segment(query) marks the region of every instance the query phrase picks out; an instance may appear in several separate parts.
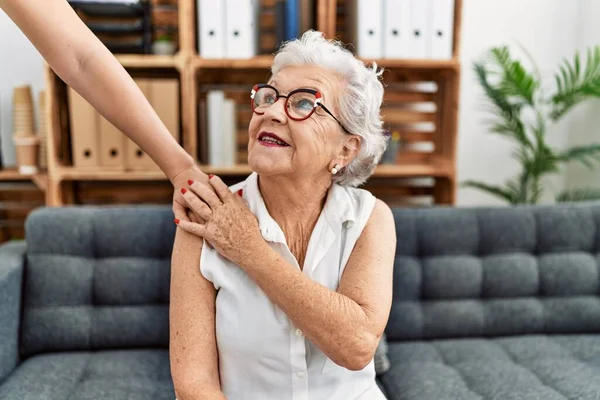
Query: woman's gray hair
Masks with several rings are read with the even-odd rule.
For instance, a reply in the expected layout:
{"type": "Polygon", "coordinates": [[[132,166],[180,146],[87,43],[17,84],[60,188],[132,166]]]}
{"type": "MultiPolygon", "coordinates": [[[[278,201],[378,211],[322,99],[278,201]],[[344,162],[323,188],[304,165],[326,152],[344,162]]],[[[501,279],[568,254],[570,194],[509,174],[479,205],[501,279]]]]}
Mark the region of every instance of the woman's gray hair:
{"type": "Polygon", "coordinates": [[[379,78],[384,70],[379,70],[374,62],[370,68],[358,59],[337,40],[327,40],[320,32],[309,30],[303,34],[300,38],[284,43],[275,56],[271,69],[273,75],[284,67],[308,64],[316,65],[339,73],[343,79],[345,84],[337,103],[340,114],[338,118],[348,131],[361,137],[361,148],[355,159],[333,177],[334,182],[347,186],[358,186],[364,183],[372,173],[379,162],[387,146],[387,137],[384,133],[380,109],[383,99],[384,88],[379,78]]]}

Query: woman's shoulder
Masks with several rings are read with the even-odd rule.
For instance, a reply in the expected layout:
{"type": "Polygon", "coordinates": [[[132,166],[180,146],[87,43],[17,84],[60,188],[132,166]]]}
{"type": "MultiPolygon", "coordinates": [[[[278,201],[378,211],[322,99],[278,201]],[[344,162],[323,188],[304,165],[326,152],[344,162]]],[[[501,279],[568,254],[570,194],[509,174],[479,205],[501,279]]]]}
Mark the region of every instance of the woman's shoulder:
{"type": "Polygon", "coordinates": [[[340,190],[344,197],[337,199],[341,204],[338,204],[348,217],[352,216],[355,221],[361,221],[364,223],[374,218],[393,219],[391,208],[382,200],[378,198],[368,190],[349,186],[340,186],[340,190]]]}

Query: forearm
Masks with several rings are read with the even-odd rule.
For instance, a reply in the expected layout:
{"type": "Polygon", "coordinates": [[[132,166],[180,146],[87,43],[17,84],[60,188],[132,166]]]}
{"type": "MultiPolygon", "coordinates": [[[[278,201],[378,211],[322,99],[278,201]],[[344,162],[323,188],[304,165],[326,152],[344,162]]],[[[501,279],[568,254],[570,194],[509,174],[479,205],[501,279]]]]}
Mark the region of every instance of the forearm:
{"type": "Polygon", "coordinates": [[[139,88],[114,56],[86,26],[76,14],[66,0],[44,0],[43,5],[37,0],[0,0],[0,6],[25,34],[60,78],[79,93],[108,120],[143,149],[158,165],[171,180],[177,173],[194,164],[192,157],[185,152],[169,132],[139,88]]]}
{"type": "Polygon", "coordinates": [[[306,276],[266,244],[255,252],[242,267],[263,291],[293,322],[299,330],[337,364],[350,368],[356,363],[352,360],[368,358],[378,339],[377,335],[369,329],[371,325],[368,311],[347,296],[331,290],[306,276]]]}

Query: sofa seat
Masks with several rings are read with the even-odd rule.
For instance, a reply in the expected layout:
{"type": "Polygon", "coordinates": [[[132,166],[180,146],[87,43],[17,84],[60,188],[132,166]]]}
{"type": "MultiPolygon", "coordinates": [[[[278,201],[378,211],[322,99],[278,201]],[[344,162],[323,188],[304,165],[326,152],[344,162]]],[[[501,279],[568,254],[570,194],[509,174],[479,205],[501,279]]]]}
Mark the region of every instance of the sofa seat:
{"type": "Polygon", "coordinates": [[[390,400],[437,400],[441,399],[472,400],[562,400],[570,399],[585,400],[600,400],[600,335],[595,334],[567,335],[528,335],[483,339],[477,338],[419,341],[391,342],[388,347],[392,368],[381,378],[390,400]]]}
{"type": "Polygon", "coordinates": [[[14,371],[0,387],[0,400],[32,400],[36,399],[57,400],[173,400],[175,396],[170,374],[168,350],[148,349],[88,352],[70,352],[41,354],[26,360],[14,371]]]}

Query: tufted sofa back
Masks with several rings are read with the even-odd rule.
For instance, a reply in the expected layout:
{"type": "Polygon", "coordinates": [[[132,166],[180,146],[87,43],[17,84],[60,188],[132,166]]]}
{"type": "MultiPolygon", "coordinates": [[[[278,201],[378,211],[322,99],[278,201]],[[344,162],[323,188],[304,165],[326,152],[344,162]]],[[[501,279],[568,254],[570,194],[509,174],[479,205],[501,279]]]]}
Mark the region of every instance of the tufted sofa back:
{"type": "Polygon", "coordinates": [[[172,211],[166,206],[143,206],[106,208],[86,207],[40,208],[30,214],[26,223],[27,253],[24,280],[24,302],[21,335],[21,352],[24,356],[47,351],[80,350],[132,347],[166,347],[168,343],[168,310],[170,275],[170,260],[175,230],[172,211]]]}
{"type": "Polygon", "coordinates": [[[576,205],[504,207],[500,208],[464,208],[394,209],[398,241],[395,260],[393,305],[386,333],[390,340],[398,340],[543,333],[600,332],[600,285],[598,259],[600,244],[600,205],[588,203],[576,205]]]}

